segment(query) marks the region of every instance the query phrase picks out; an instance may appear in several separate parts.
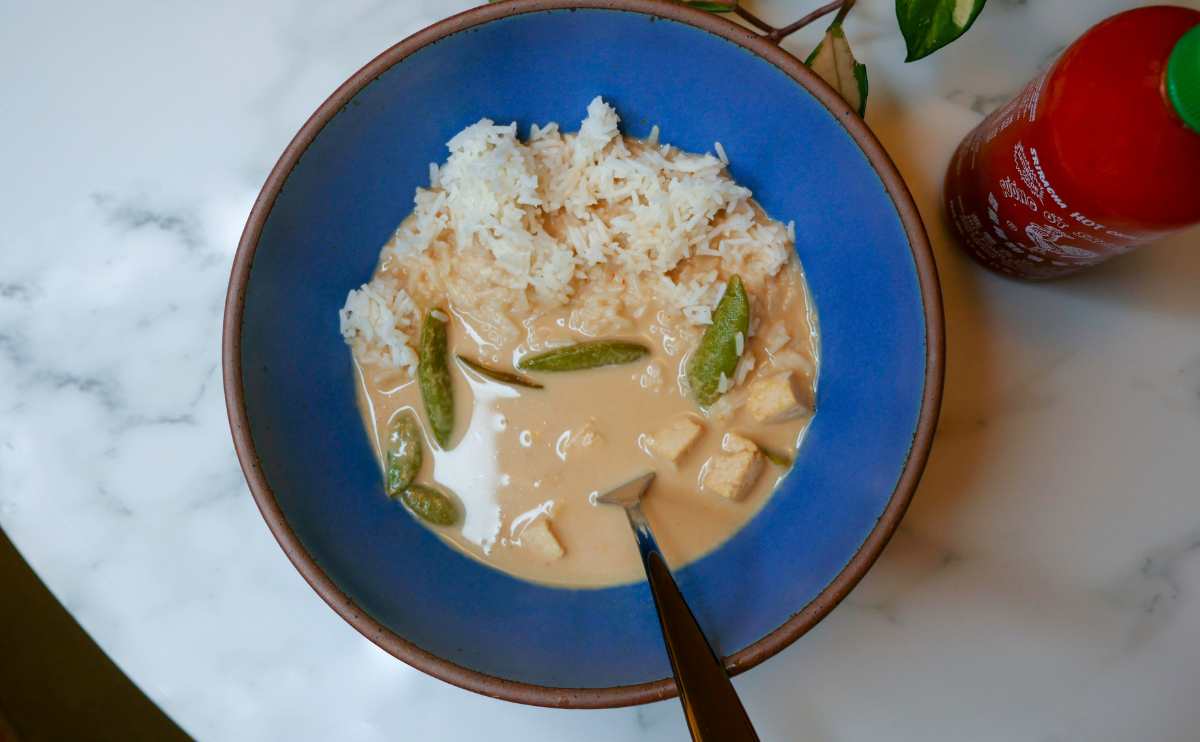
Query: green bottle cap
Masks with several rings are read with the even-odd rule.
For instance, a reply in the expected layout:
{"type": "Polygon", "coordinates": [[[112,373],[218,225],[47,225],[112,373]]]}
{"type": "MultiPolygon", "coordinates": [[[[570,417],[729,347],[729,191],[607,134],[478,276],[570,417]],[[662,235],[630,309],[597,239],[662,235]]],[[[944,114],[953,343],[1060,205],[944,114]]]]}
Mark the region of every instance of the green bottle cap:
{"type": "Polygon", "coordinates": [[[1193,130],[1200,134],[1200,24],[1180,37],[1169,57],[1166,74],[1166,85],[1169,98],[1181,119],[1193,130]]]}

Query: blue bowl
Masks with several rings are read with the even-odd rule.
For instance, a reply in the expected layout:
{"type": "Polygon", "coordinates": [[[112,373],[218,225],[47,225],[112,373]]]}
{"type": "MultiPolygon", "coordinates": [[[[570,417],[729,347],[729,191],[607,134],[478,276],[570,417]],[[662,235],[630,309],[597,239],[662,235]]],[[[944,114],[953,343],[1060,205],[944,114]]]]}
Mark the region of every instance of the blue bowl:
{"type": "Polygon", "coordinates": [[[822,359],[816,415],[789,476],[763,510],[727,543],[676,573],[679,583],[710,639],[735,674],[775,654],[820,620],[861,578],[897,526],[924,466],[940,403],[943,356],[940,297],[934,265],[916,209],[896,170],[868,129],[827,86],[778,46],[718,17],[655,0],[527,1],[475,9],[431,27],[393,47],[355,74],[308,120],[271,173],[250,217],[233,267],[224,328],[224,380],[235,444],[249,483],[268,524],[299,571],[333,608],[386,651],[435,676],[486,695],[542,705],[589,707],[624,705],[665,698],[676,692],[646,583],[598,589],[565,589],[524,582],[459,554],[382,495],[380,476],[356,409],[350,355],[339,334],[337,312],[348,290],[370,277],[380,248],[411,208],[412,193],[428,179],[428,163],[445,159],[448,138],[483,115],[502,122],[578,122],[592,96],[603,95],[621,114],[627,134],[645,136],[658,123],[666,140],[687,150],[706,151],[719,139],[733,158],[732,173],[775,219],[796,221],[796,244],[820,318],[822,359]]]}

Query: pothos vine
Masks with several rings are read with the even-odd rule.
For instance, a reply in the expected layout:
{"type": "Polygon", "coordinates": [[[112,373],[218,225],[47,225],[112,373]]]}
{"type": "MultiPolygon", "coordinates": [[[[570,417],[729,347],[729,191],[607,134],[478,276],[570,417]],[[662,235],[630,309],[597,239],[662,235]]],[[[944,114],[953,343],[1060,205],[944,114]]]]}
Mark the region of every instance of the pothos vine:
{"type": "MultiPolygon", "coordinates": [[[[855,0],[835,0],[820,6],[793,23],[777,28],[765,22],[736,0],[683,0],[684,4],[706,11],[735,15],[776,43],[794,32],[826,16],[836,13],[823,38],[804,61],[809,67],[839,92],[860,115],[865,115],[868,86],[866,67],[855,59],[843,29],[843,22],[855,4],[855,0]]],[[[987,0],[896,0],[896,17],[907,48],[906,63],[923,58],[955,40],[969,29],[982,10],[987,0]]]]}

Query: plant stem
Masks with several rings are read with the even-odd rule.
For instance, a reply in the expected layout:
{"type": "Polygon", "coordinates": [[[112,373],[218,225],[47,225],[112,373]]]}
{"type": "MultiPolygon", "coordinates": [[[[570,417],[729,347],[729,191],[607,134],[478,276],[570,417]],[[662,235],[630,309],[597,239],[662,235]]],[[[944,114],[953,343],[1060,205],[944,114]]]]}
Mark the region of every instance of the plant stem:
{"type": "Polygon", "coordinates": [[[740,5],[740,2],[735,9],[737,15],[759,30],[767,33],[769,38],[776,32],[776,29],[765,22],[740,5]]]}
{"type": "Polygon", "coordinates": [[[786,26],[771,31],[766,35],[769,40],[777,42],[789,35],[822,17],[836,10],[840,10],[834,22],[839,23],[854,4],[854,0],[835,0],[816,9],[795,22],[786,26]]]}
{"type": "Polygon", "coordinates": [[[856,0],[844,0],[842,7],[834,19],[831,25],[840,25],[843,21],[851,9],[855,4],[856,0]]]}

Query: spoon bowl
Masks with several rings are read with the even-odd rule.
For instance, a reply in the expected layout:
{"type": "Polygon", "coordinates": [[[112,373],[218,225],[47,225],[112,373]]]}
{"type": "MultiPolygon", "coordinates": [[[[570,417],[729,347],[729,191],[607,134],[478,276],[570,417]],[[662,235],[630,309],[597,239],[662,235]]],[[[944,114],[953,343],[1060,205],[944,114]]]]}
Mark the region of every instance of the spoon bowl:
{"type": "Polygon", "coordinates": [[[616,505],[627,508],[639,503],[642,497],[650,487],[657,474],[653,471],[649,471],[636,477],[605,492],[596,494],[592,499],[594,503],[616,505]]]}

